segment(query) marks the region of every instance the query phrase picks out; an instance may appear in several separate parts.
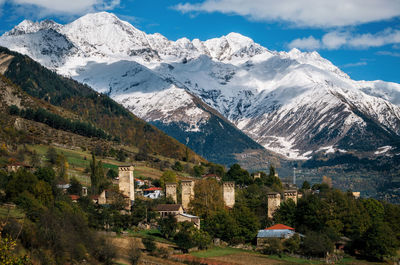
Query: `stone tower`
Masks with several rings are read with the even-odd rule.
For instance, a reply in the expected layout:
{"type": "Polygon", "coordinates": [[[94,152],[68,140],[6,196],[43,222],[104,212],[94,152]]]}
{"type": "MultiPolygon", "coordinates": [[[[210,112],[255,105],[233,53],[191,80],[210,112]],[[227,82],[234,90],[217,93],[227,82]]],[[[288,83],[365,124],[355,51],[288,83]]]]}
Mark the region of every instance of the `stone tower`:
{"type": "Polygon", "coordinates": [[[189,203],[194,196],[194,181],[190,180],[183,180],[181,181],[182,193],[182,204],[184,209],[187,210],[189,203]]]}
{"type": "Polygon", "coordinates": [[[235,182],[231,181],[232,182],[223,182],[223,198],[226,206],[232,209],[235,203],[235,182]]]}
{"type": "Polygon", "coordinates": [[[268,198],[268,218],[272,218],[274,213],[280,206],[281,201],[281,197],[279,193],[275,192],[272,192],[267,194],[268,198]]]}
{"type": "Polygon", "coordinates": [[[118,169],[118,174],[119,180],[118,185],[119,183],[119,189],[122,194],[128,197],[129,197],[131,202],[135,200],[134,181],[133,172],[135,167],[131,166],[119,166],[118,169]]]}
{"type": "Polygon", "coordinates": [[[166,194],[164,195],[168,198],[169,197],[171,197],[175,203],[177,203],[177,184],[175,183],[165,183],[166,194]]]}
{"type": "Polygon", "coordinates": [[[296,205],[297,203],[297,190],[285,190],[284,193],[284,201],[288,201],[286,200],[291,199],[295,202],[296,205]]]}

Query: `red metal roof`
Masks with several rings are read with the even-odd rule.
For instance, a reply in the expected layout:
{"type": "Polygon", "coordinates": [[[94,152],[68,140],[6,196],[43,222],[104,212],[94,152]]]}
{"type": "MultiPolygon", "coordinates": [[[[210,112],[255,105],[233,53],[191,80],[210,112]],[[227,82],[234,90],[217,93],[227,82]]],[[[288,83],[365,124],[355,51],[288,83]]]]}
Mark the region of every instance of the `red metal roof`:
{"type": "Polygon", "coordinates": [[[264,229],[267,230],[287,230],[285,229],[289,230],[293,230],[294,231],[295,229],[291,227],[281,224],[277,224],[270,227],[264,229]]]}
{"type": "Polygon", "coordinates": [[[81,197],[78,195],[70,195],[68,196],[72,199],[70,200],[77,200],[81,197]]]}
{"type": "Polygon", "coordinates": [[[162,188],[158,187],[152,187],[150,188],[142,190],[145,191],[151,191],[162,190],[162,188]]]}

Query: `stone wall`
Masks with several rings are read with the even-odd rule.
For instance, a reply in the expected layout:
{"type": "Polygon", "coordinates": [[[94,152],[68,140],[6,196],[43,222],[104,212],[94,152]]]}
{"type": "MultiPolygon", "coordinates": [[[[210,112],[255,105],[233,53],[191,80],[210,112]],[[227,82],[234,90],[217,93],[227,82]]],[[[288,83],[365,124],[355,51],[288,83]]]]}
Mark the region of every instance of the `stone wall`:
{"type": "Polygon", "coordinates": [[[268,193],[268,218],[272,218],[274,213],[280,206],[281,201],[281,197],[279,193],[268,193]]]}
{"type": "Polygon", "coordinates": [[[190,202],[194,197],[194,181],[190,180],[183,180],[182,182],[181,180],[182,194],[182,202],[183,208],[187,211],[190,202]]]}
{"type": "Polygon", "coordinates": [[[177,203],[177,184],[175,183],[166,183],[165,185],[166,193],[165,195],[167,198],[170,197],[173,199],[174,203],[177,203]]]}
{"type": "Polygon", "coordinates": [[[119,189],[122,194],[128,197],[132,201],[136,200],[135,199],[134,184],[134,179],[133,175],[134,167],[132,166],[119,166],[118,171],[118,175],[119,179],[118,183],[119,185],[119,189]]]}
{"type": "Polygon", "coordinates": [[[234,208],[233,207],[235,203],[235,182],[224,182],[223,185],[223,198],[226,206],[232,208],[234,208]]]}

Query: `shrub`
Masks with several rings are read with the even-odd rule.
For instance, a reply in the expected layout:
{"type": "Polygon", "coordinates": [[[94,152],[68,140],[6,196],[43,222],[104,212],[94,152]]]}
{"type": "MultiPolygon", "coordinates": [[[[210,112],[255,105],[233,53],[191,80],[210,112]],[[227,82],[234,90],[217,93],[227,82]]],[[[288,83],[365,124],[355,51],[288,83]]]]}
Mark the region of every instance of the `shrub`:
{"type": "Polygon", "coordinates": [[[130,264],[134,265],[139,264],[139,263],[142,253],[136,241],[132,241],[129,247],[128,253],[128,257],[130,262],[130,264]]]}
{"type": "Polygon", "coordinates": [[[156,247],[156,245],[153,239],[151,238],[144,238],[143,237],[142,242],[145,248],[148,252],[153,253],[155,251],[156,247]]]}
{"type": "Polygon", "coordinates": [[[265,254],[270,255],[278,255],[280,256],[283,250],[283,246],[280,238],[268,238],[265,242],[265,246],[263,250],[261,251],[265,254]]]}

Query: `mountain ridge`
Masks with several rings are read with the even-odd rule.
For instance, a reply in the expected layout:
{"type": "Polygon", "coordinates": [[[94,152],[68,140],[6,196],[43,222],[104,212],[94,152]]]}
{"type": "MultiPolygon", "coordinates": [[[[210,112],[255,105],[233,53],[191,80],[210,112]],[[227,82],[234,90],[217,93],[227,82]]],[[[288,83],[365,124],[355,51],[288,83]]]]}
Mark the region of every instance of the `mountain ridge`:
{"type": "Polygon", "coordinates": [[[396,141],[382,141],[374,135],[373,128],[381,127],[386,139],[398,139],[400,132],[400,84],[379,81],[355,81],[337,67],[316,52],[301,52],[296,49],[286,52],[271,51],[248,38],[237,33],[231,33],[225,36],[204,41],[182,38],[172,42],[159,33],[147,34],[107,12],[101,12],[84,16],[64,26],[54,23],[31,23],[31,28],[25,26],[30,24],[26,22],[0,37],[0,44],[29,55],[47,67],[93,87],[98,91],[108,94],[136,114],[150,122],[168,124],[186,119],[181,131],[198,130],[200,125],[207,121],[205,112],[195,106],[189,95],[194,96],[218,112],[231,123],[267,149],[284,155],[289,159],[309,159],[316,153],[329,150],[350,152],[361,151],[351,146],[359,146],[361,141],[370,148],[370,155],[383,146],[394,145],[391,152],[398,149],[396,141]],[[54,36],[58,41],[47,47],[40,47],[32,39],[46,38],[50,29],[60,34],[54,36]]]}

